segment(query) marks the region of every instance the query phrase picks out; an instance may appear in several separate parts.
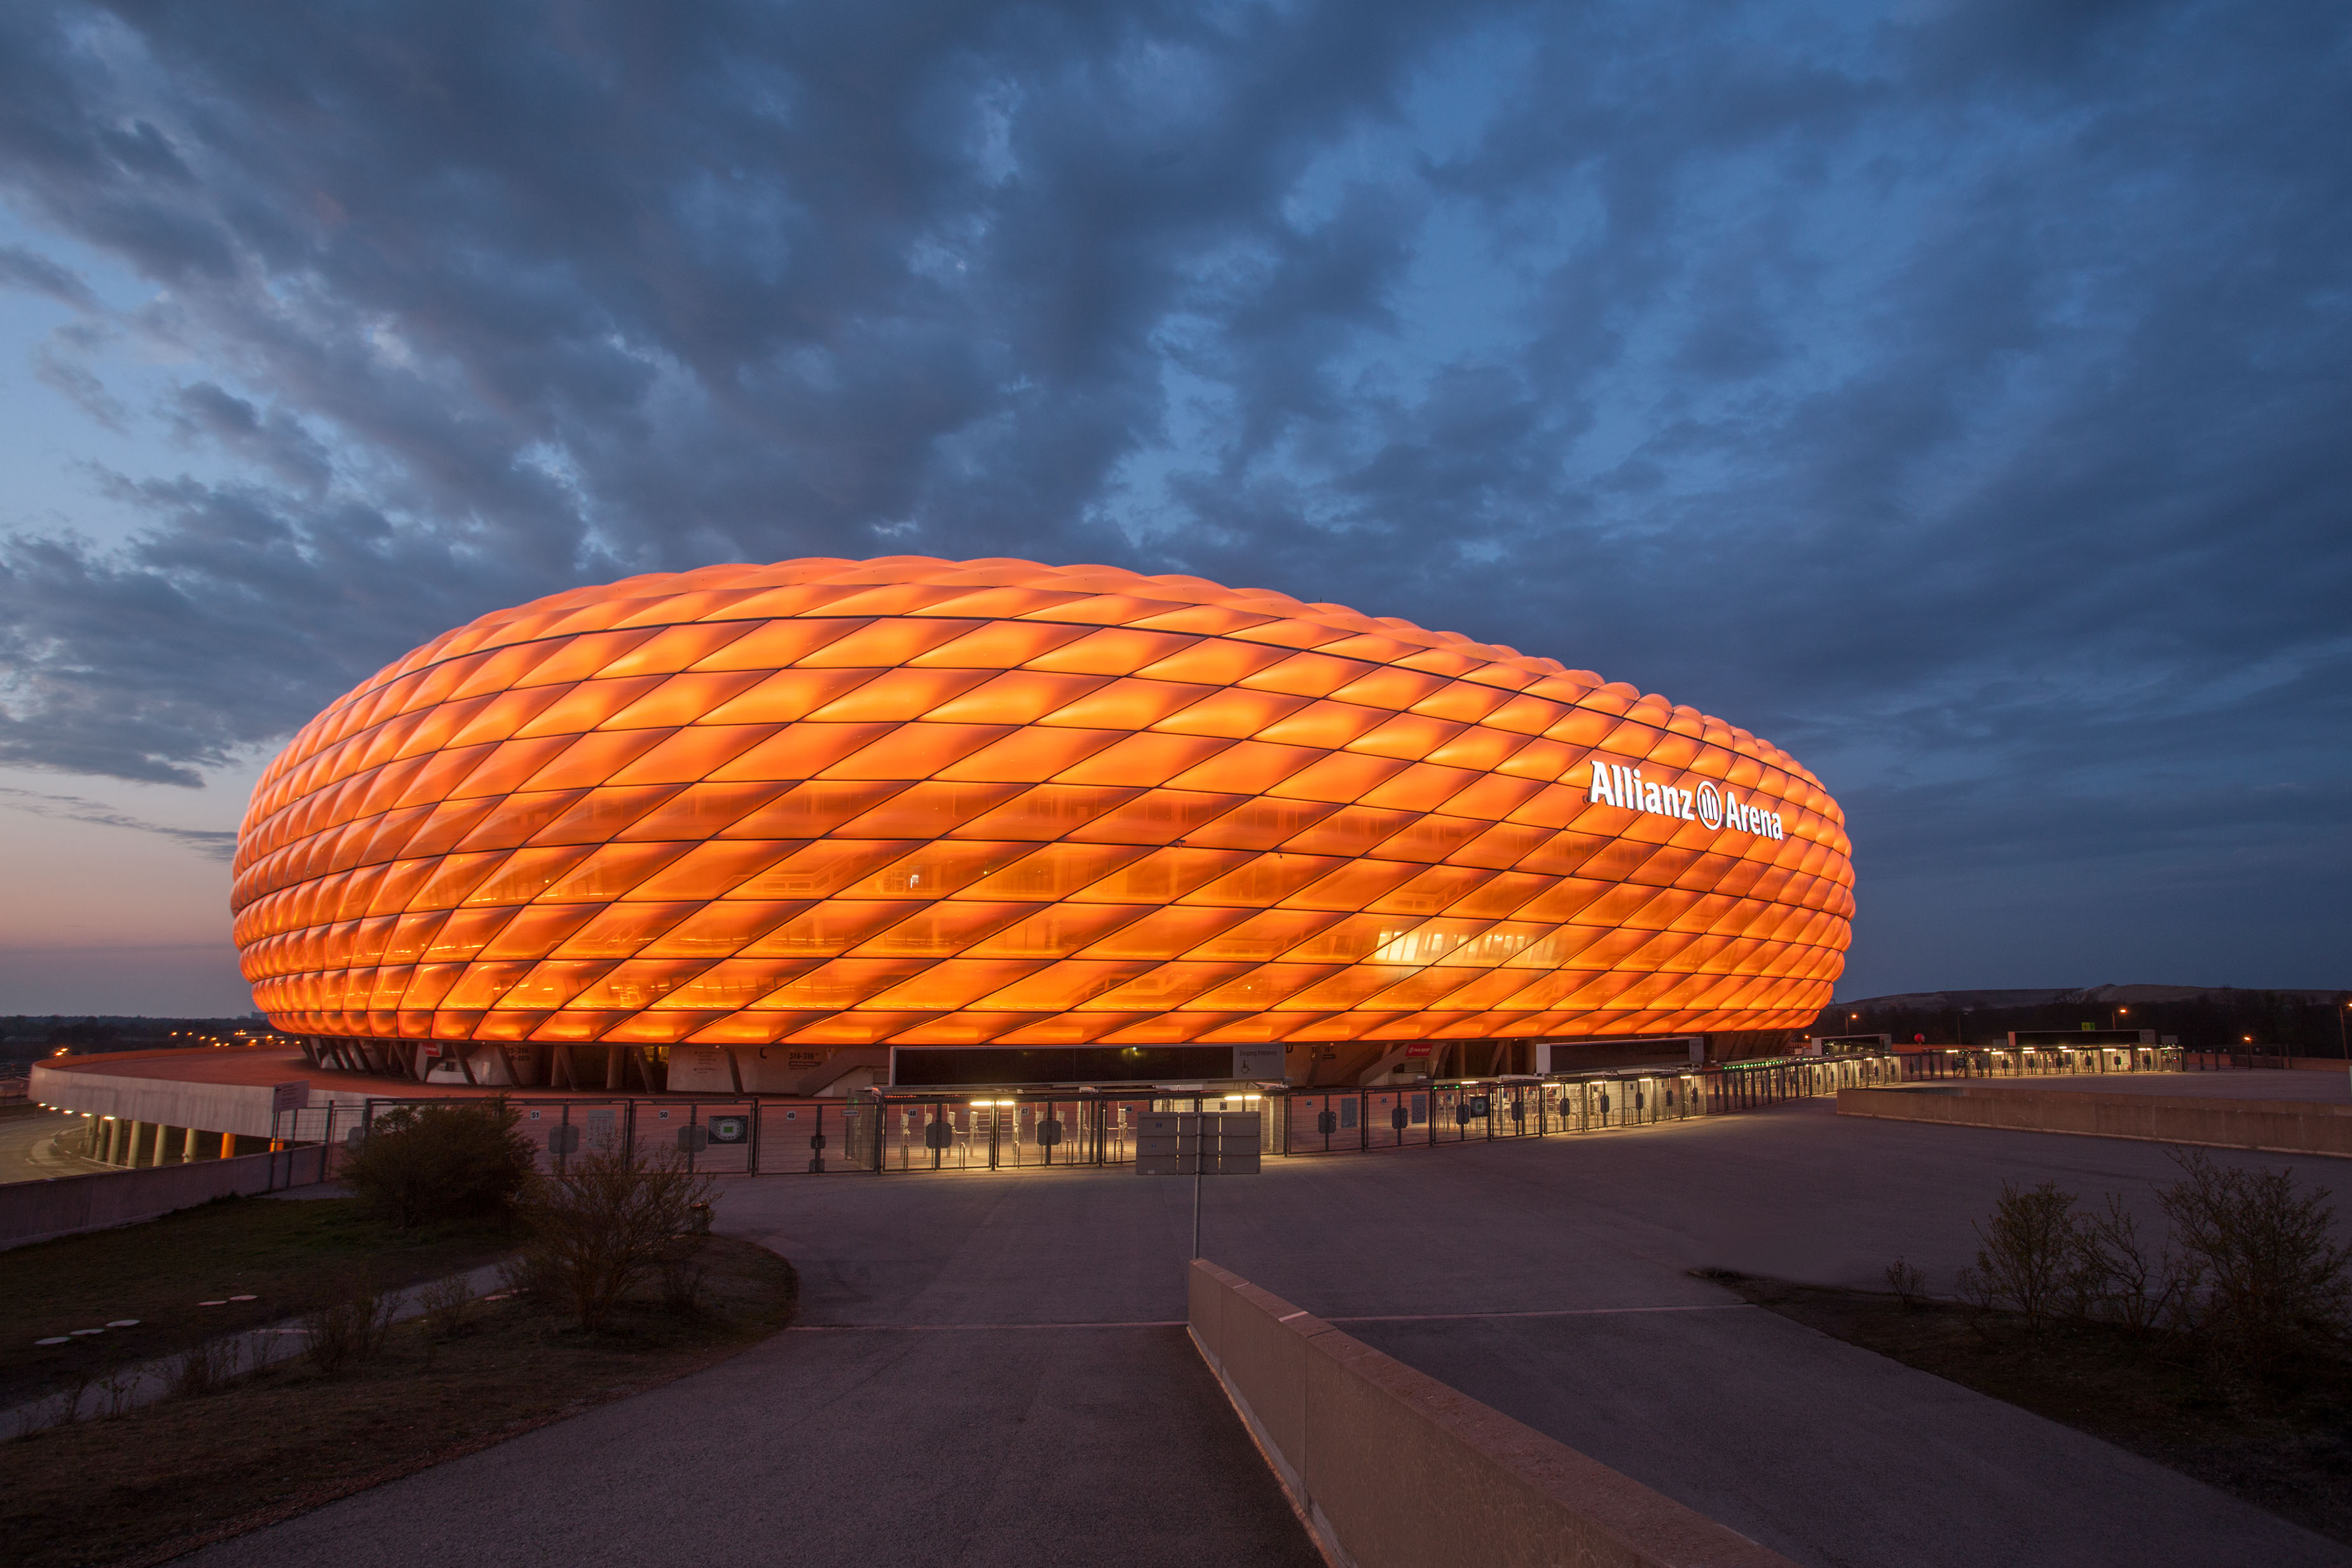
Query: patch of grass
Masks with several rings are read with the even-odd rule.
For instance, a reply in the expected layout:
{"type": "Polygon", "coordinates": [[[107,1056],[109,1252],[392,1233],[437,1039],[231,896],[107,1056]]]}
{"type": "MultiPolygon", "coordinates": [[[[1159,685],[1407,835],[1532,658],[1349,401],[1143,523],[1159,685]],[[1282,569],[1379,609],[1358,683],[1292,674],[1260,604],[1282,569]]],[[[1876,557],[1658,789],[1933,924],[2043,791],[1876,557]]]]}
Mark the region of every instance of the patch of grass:
{"type": "Polygon", "coordinates": [[[209,1337],[290,1317],[320,1276],[362,1264],[385,1286],[403,1285],[474,1268],[512,1251],[521,1238],[505,1221],[398,1231],[348,1198],[292,1199],[226,1198],[149,1222],[0,1252],[0,1405],[12,1405],[132,1362],[175,1354],[209,1337]],[[35,1341],[133,1318],[139,1325],[44,1347],[35,1341]],[[207,1308],[197,1303],[242,1294],[257,1300],[207,1308]]]}
{"type": "Polygon", "coordinates": [[[1914,1297],[1909,1307],[1897,1295],[1808,1286],[1707,1270],[1749,1301],[1840,1339],[2113,1443],[2341,1542],[2352,1543],[2352,1357],[2342,1345],[2315,1347],[2273,1375],[2223,1373],[2180,1341],[2110,1323],[2052,1324],[2032,1332],[2021,1315],[1914,1297]]]}
{"type": "Polygon", "coordinates": [[[562,1305],[515,1300],[478,1305],[454,1338],[421,1320],[394,1327],[382,1355],[329,1377],[299,1359],[230,1385],[219,1392],[37,1434],[5,1446],[9,1485],[0,1490],[0,1533],[18,1568],[68,1568],[156,1563],[201,1544],[285,1518],[707,1365],[785,1326],[797,1304],[797,1280],[785,1260],[745,1241],[710,1238],[698,1257],[706,1270],[700,1306],[684,1313],[668,1310],[652,1286],[621,1304],[601,1333],[571,1328],[562,1305]]]}

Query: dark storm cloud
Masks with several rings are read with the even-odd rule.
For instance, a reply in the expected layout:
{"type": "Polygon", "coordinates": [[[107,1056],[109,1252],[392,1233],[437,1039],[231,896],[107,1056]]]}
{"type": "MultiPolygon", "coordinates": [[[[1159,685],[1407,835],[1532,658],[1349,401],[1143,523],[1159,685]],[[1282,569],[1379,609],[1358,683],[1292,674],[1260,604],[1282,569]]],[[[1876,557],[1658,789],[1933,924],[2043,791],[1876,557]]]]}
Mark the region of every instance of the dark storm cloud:
{"type": "MultiPolygon", "coordinates": [[[[1906,14],[1695,5],[898,6],[23,5],[0,17],[0,172],[19,214],[135,268],[155,298],[119,317],[37,249],[0,254],[0,276],[202,362],[157,409],[127,409],[80,354],[52,353],[41,370],[98,417],[142,420],[231,463],[235,481],[131,473],[108,481],[150,524],[121,548],[20,536],[0,565],[0,760],[164,779],[284,734],[354,678],[460,618],[516,598],[628,571],[798,554],[1013,554],[1181,570],[1412,617],[1665,690],[1790,745],[1849,802],[1865,858],[1910,873],[1994,840],[2039,858],[2230,854],[2157,800],[2223,801],[2241,778],[2315,787],[2342,776],[2352,718],[2352,104],[2346,13],[2329,5],[2017,4],[1906,14]]],[[[2252,813],[2246,831],[2346,842],[2332,808],[2252,813]]]]}

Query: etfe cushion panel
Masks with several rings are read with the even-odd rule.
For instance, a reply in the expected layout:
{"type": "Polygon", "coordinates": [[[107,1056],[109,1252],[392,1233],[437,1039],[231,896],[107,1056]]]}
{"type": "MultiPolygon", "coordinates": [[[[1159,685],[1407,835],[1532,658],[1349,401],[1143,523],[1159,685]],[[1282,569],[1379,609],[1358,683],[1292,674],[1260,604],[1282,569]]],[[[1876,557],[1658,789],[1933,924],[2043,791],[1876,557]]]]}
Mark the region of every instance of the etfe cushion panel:
{"type": "Polygon", "coordinates": [[[581,589],[481,617],[374,674],[306,726],[261,777],[239,833],[234,932],[257,1004],[280,1029],[313,1034],[656,1043],[1023,1044],[1307,1041],[1680,1033],[1801,1027],[1829,1000],[1849,941],[1852,875],[1842,812],[1812,776],[1778,748],[1721,721],[1541,657],[1273,593],[1106,568],[899,558],[723,566],[581,589]]]}

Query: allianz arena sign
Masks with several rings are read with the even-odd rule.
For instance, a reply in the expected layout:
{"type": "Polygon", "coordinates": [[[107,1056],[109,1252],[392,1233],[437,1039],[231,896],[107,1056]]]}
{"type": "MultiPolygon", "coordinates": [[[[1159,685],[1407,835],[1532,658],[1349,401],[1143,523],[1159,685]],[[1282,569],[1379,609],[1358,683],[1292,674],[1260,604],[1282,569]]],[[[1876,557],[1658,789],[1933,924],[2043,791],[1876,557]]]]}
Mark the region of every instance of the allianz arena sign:
{"type": "Polygon", "coordinates": [[[1612,805],[1636,811],[1704,823],[1709,830],[1723,827],[1727,820],[1734,829],[1779,841],[1786,837],[1785,829],[1778,813],[1743,805],[1737,795],[1720,792],[1713,781],[1702,779],[1694,789],[1643,779],[1640,768],[1597,761],[1591,765],[1588,802],[1612,805]]]}
{"type": "Polygon", "coordinates": [[[781,1062],[803,1075],[845,1052],[1087,1048],[1089,1061],[1197,1044],[1328,1063],[1326,1082],[1444,1041],[1504,1042],[1801,1028],[1829,1000],[1850,936],[1852,868],[1841,810],[1794,758],[1727,722],[1547,658],[1271,592],[1104,568],[904,558],[724,566],[579,589],[480,617],[373,674],[306,726],[261,777],[241,828],[235,868],[236,939],[258,1006],[289,1033],[386,1044],[360,1056],[423,1064],[425,1041],[497,1041],[503,1082],[621,1082],[578,1061],[701,1062],[742,1089],[781,1062]]]}

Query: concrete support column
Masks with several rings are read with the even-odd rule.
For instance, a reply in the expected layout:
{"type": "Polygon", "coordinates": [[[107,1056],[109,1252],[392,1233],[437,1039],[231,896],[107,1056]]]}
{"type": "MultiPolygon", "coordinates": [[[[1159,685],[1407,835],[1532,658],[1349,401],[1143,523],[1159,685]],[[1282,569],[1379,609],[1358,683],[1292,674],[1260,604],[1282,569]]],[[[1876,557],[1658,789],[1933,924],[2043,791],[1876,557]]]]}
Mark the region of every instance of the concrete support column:
{"type": "Polygon", "coordinates": [[[236,1153],[236,1134],[224,1132],[221,1135],[221,1157],[225,1159],[235,1156],[236,1153]]]}
{"type": "Polygon", "coordinates": [[[190,1163],[198,1159],[197,1144],[197,1129],[189,1126],[185,1131],[181,1152],[181,1159],[183,1163],[190,1163]]]}
{"type": "Polygon", "coordinates": [[[121,1163],[121,1139],[126,1130],[126,1124],[118,1118],[107,1118],[106,1123],[107,1131],[104,1152],[101,1157],[106,1164],[114,1165],[121,1163]]]}

